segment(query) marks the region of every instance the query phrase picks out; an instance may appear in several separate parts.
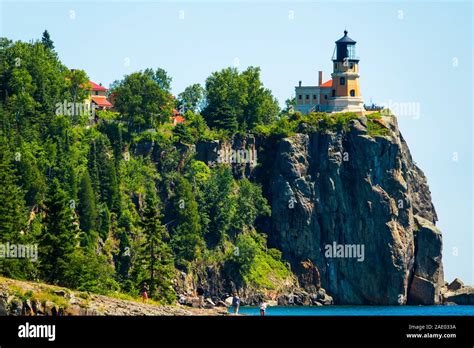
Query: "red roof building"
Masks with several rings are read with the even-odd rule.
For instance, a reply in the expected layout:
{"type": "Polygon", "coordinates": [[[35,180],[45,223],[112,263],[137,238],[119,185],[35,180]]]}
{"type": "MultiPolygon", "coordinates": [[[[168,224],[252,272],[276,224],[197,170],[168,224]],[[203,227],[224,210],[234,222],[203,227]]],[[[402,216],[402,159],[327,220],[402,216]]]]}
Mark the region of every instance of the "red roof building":
{"type": "Polygon", "coordinates": [[[91,96],[91,101],[101,108],[111,108],[113,105],[108,101],[106,97],[98,96],[91,96]]]}
{"type": "Polygon", "coordinates": [[[331,80],[333,79],[329,80],[319,86],[319,87],[324,88],[332,87],[333,80],[331,80]]]}
{"type": "Polygon", "coordinates": [[[113,107],[113,104],[107,99],[107,95],[108,89],[105,87],[92,81],[88,81],[86,89],[90,91],[90,99],[91,103],[95,104],[98,109],[109,109],[113,107]]]}
{"type": "Polygon", "coordinates": [[[172,119],[173,126],[177,126],[176,125],[185,121],[185,118],[175,109],[173,109],[173,121],[172,119]]]}

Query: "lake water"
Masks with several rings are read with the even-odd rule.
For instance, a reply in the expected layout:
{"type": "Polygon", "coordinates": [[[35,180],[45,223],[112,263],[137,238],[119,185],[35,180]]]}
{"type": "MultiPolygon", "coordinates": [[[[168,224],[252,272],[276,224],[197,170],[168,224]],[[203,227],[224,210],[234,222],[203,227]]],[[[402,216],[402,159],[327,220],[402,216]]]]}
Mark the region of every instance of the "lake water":
{"type": "MultiPolygon", "coordinates": [[[[276,307],[267,307],[266,315],[271,316],[474,316],[474,306],[460,305],[448,305],[446,306],[333,306],[311,307],[302,306],[286,307],[274,306],[276,307]]],[[[239,308],[239,314],[248,315],[259,315],[259,307],[248,307],[247,306],[239,308]]],[[[232,313],[232,307],[229,311],[232,313]]]]}

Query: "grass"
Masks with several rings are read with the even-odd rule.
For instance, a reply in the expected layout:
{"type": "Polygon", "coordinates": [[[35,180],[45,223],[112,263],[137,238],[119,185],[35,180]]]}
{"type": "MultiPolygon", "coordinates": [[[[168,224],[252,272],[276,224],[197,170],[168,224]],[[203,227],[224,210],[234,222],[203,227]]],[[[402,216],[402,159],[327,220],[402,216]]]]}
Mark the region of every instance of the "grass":
{"type": "Polygon", "coordinates": [[[349,131],[349,124],[351,120],[359,118],[357,114],[353,112],[335,113],[313,112],[306,115],[297,112],[291,115],[283,117],[269,125],[260,125],[255,128],[255,133],[267,137],[275,137],[279,138],[292,136],[297,133],[340,131],[346,132],[349,131]]]}
{"type": "Polygon", "coordinates": [[[250,267],[249,270],[243,277],[247,285],[260,289],[275,290],[285,285],[292,276],[290,270],[286,267],[284,263],[276,259],[269,254],[262,251],[255,255],[254,261],[250,267]]]}
{"type": "Polygon", "coordinates": [[[53,293],[56,290],[48,289],[34,292],[30,290],[25,291],[20,286],[10,284],[8,286],[9,290],[13,293],[13,295],[22,301],[30,300],[31,301],[36,301],[42,303],[47,302],[51,302],[60,307],[66,308],[70,305],[67,299],[64,298],[53,293]]]}
{"type": "Polygon", "coordinates": [[[378,136],[388,136],[390,133],[388,129],[375,120],[379,120],[383,119],[380,112],[376,112],[367,115],[367,134],[373,137],[378,136]]]}

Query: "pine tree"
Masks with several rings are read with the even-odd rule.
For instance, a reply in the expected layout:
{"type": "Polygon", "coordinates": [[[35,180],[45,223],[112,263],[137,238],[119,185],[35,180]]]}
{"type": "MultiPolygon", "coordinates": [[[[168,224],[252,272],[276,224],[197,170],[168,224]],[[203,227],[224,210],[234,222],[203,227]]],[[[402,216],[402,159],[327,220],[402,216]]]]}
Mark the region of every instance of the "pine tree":
{"type": "Polygon", "coordinates": [[[24,194],[17,184],[16,176],[11,164],[11,159],[13,159],[13,153],[7,149],[6,144],[0,143],[0,226],[0,241],[4,241],[14,239],[19,236],[20,232],[24,227],[25,221],[26,211],[24,199],[24,194]]]}
{"type": "Polygon", "coordinates": [[[204,244],[202,237],[197,204],[190,183],[179,175],[175,180],[175,195],[173,198],[173,210],[175,214],[175,222],[172,229],[171,242],[176,258],[176,265],[179,267],[186,267],[189,262],[199,258],[201,252],[204,244]]]}
{"type": "Polygon", "coordinates": [[[100,237],[105,241],[107,238],[109,234],[111,227],[111,215],[107,205],[104,204],[99,210],[98,223],[98,232],[100,237]]]}
{"type": "Polygon", "coordinates": [[[48,31],[46,29],[43,33],[43,35],[41,41],[42,43],[47,49],[54,50],[54,44],[50,37],[50,35],[48,31]]]}
{"type": "Polygon", "coordinates": [[[99,195],[100,189],[99,172],[97,164],[96,145],[95,141],[92,141],[90,145],[88,156],[88,162],[87,160],[89,175],[91,180],[91,184],[95,193],[96,202],[100,201],[100,193],[99,195]]]}
{"type": "Polygon", "coordinates": [[[237,131],[238,127],[237,116],[234,108],[225,102],[217,108],[215,112],[213,125],[218,128],[229,131],[232,135],[237,131]]]}
{"type": "MultiPolygon", "coordinates": [[[[79,200],[78,205],[80,224],[81,229],[85,232],[85,235],[89,237],[91,236],[90,232],[96,231],[98,214],[97,213],[95,198],[91,183],[90,176],[87,170],[83,175],[80,184],[78,195],[79,200]]],[[[92,238],[85,238],[89,241],[83,244],[89,244],[93,241],[89,240],[92,238]]]]}
{"type": "Polygon", "coordinates": [[[230,168],[222,165],[213,170],[212,174],[209,179],[205,184],[203,190],[204,197],[203,208],[206,214],[209,218],[209,221],[205,236],[209,247],[214,247],[220,243],[230,228],[231,220],[235,211],[235,203],[231,196],[232,190],[234,186],[234,182],[231,170],[230,168]]]}
{"type": "Polygon", "coordinates": [[[115,166],[114,159],[108,140],[105,136],[102,136],[97,139],[95,149],[96,151],[95,156],[100,186],[100,195],[102,202],[105,202],[111,211],[118,211],[119,207],[119,189],[115,166]]]}
{"type": "Polygon", "coordinates": [[[155,192],[154,185],[150,184],[147,190],[142,219],[142,224],[145,236],[140,252],[142,265],[146,271],[145,279],[149,282],[151,296],[160,300],[170,303],[175,299],[175,294],[172,288],[172,281],[174,273],[172,254],[171,250],[165,241],[169,237],[165,227],[160,222],[159,200],[155,192]]]}
{"type": "Polygon", "coordinates": [[[66,194],[61,188],[58,180],[54,179],[50,185],[45,205],[45,217],[44,221],[43,232],[40,238],[39,248],[40,254],[40,268],[43,278],[49,282],[61,283],[68,266],[68,258],[74,250],[76,243],[76,229],[73,223],[73,216],[66,194]]]}

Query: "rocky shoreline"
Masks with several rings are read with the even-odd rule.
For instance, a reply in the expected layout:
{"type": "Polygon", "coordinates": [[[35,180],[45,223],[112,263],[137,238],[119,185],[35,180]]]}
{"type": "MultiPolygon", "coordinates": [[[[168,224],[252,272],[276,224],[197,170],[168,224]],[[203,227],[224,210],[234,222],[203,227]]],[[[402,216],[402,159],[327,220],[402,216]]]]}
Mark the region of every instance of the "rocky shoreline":
{"type": "Polygon", "coordinates": [[[71,290],[64,288],[40,283],[21,281],[0,277],[0,316],[127,316],[193,316],[226,315],[228,309],[224,307],[196,308],[179,305],[166,305],[148,304],[135,300],[123,299],[71,290]]]}
{"type": "MultiPolygon", "coordinates": [[[[87,293],[40,283],[21,281],[0,277],[0,316],[139,316],[216,316],[229,315],[228,309],[231,304],[231,296],[217,301],[201,296],[181,296],[178,305],[163,305],[143,303],[139,301],[87,293]]],[[[319,289],[316,293],[311,293],[301,290],[276,297],[242,297],[241,306],[257,306],[263,298],[269,306],[314,306],[333,305],[334,301],[323,289],[319,289]]],[[[465,286],[458,278],[443,287],[443,297],[440,304],[447,305],[474,305],[474,287],[465,286]]]]}

